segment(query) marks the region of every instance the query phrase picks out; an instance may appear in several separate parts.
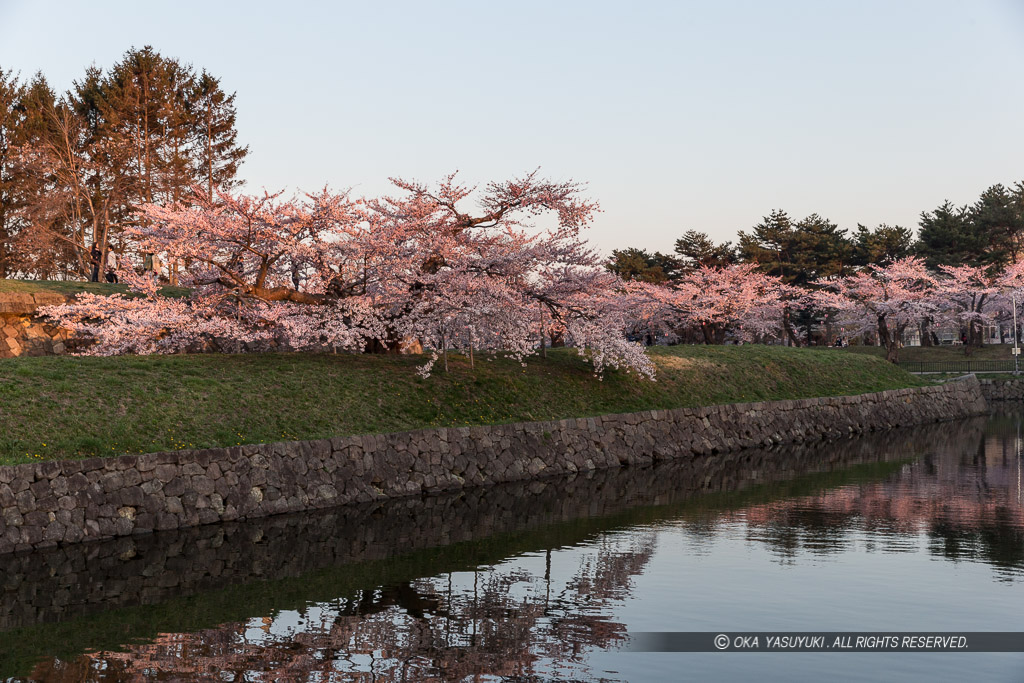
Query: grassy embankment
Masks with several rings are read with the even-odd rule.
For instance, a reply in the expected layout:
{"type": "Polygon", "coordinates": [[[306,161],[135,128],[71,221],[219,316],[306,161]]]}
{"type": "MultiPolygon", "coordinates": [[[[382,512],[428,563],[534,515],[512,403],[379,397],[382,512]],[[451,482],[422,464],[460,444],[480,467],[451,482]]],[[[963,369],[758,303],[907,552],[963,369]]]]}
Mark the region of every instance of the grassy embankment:
{"type": "MultiPolygon", "coordinates": [[[[27,293],[32,294],[49,292],[64,295],[76,295],[84,292],[107,295],[118,293],[125,294],[129,293],[127,286],[122,284],[98,283],[79,281],[35,281],[0,279],[0,295],[7,293],[27,293]]],[[[161,290],[162,294],[173,297],[186,295],[189,289],[178,287],[164,286],[161,290]]]]}
{"type": "Polygon", "coordinates": [[[435,426],[457,426],[540,420],[713,404],[861,393],[928,383],[874,357],[857,354],[747,345],[739,347],[660,347],[649,351],[658,369],[658,381],[650,382],[612,371],[600,382],[572,349],[552,350],[547,359],[531,358],[525,368],[508,359],[478,360],[473,370],[462,356],[453,356],[450,374],[438,369],[425,381],[415,373],[423,358],[404,356],[283,354],[139,356],[106,358],[44,357],[0,360],[0,464],[52,459],[110,455],[407,430],[435,426]]]}

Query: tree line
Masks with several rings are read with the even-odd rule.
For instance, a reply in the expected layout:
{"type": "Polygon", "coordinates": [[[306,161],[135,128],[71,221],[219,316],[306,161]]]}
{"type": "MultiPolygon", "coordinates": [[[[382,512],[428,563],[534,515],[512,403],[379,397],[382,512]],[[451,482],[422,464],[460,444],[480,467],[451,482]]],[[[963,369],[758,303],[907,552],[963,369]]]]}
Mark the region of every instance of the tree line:
{"type": "Polygon", "coordinates": [[[535,172],[473,190],[450,176],[433,185],[394,179],[398,195],[353,199],[346,193],[324,192],[285,202],[277,195],[247,196],[236,192],[238,167],[249,151],[237,141],[235,102],[216,77],[146,48],[130,50],[107,72],[91,66],[71,90],[57,97],[40,73],[27,82],[0,68],[0,276],[74,280],[90,274],[90,247],[119,252],[119,275],[143,297],[81,295],[76,304],[48,309],[54,320],[90,341],[89,353],[168,353],[206,349],[267,348],[375,350],[431,349],[423,374],[455,348],[473,358],[474,350],[503,351],[521,359],[552,344],[574,345],[592,361],[596,373],[619,367],[652,378],[654,370],[635,333],[711,343],[735,340],[813,342],[813,328],[822,322],[874,330],[893,360],[905,327],[920,324],[924,341],[934,321],[957,320],[976,341],[982,325],[1005,316],[1006,301],[1023,293],[1024,184],[992,186],[970,207],[947,203],[921,215],[919,235],[899,226],[858,227],[852,234],[817,213],[798,221],[776,210],[733,243],[716,243],[706,234],[690,230],[676,241],[674,255],[627,248],[604,260],[580,236],[598,208],[577,183],[545,180],[535,172]],[[192,294],[179,300],[163,297],[153,278],[134,271],[145,254],[165,256],[192,294]],[[558,226],[538,233],[534,219],[546,213],[558,226]]]}
{"type": "Polygon", "coordinates": [[[130,247],[125,231],[139,221],[137,210],[142,204],[190,203],[194,187],[202,188],[208,200],[214,197],[215,188],[230,189],[238,185],[238,170],[249,149],[237,141],[235,94],[225,91],[218,77],[147,47],[130,49],[107,71],[92,65],[64,94],[57,94],[41,72],[26,80],[0,64],[0,278],[75,279],[89,277],[91,246],[97,243],[105,260],[109,250],[135,261],[143,257],[130,247]]]}
{"type": "MultiPolygon", "coordinates": [[[[750,283],[755,273],[766,276],[791,289],[779,314],[785,338],[793,345],[829,343],[836,326],[835,307],[822,306],[821,297],[810,296],[832,282],[915,258],[937,285],[950,280],[949,268],[971,267],[972,278],[995,278],[1020,261],[1024,236],[1024,182],[1008,187],[998,183],[985,190],[975,203],[957,207],[947,200],[932,211],[921,212],[917,237],[909,228],[884,223],[872,229],[860,224],[852,233],[816,213],[798,221],[782,210],[773,211],[749,231],[739,231],[737,242],[716,243],[705,233],[689,229],[677,240],[672,255],[635,248],[615,249],[604,267],[629,282],[661,286],[677,291],[699,288],[717,279],[728,281],[731,288],[750,283]]],[[[1002,321],[996,317],[984,315],[967,320],[964,316],[921,315],[916,322],[922,345],[936,344],[935,322],[961,325],[966,351],[982,343],[982,325],[1002,321]]],[[[689,327],[671,330],[669,335],[685,341],[722,342],[727,327],[702,323],[697,315],[689,327]]],[[[992,305],[991,292],[977,290],[972,308],[992,305]]],[[[711,307],[720,305],[703,294],[693,295],[711,307]]],[[[723,302],[734,297],[727,291],[720,292],[723,302]]],[[[877,341],[886,346],[883,329],[877,341]]],[[[939,294],[949,293],[946,287],[938,287],[939,294]]]]}
{"type": "Polygon", "coordinates": [[[982,342],[983,327],[1013,320],[1016,303],[1024,300],[1024,260],[1001,267],[939,265],[933,272],[920,257],[908,256],[884,265],[871,264],[848,275],[823,277],[801,286],[785,283],[781,276],[762,273],[756,263],[698,267],[675,280],[655,284],[637,280],[623,282],[622,289],[634,328],[673,341],[699,341],[710,344],[745,341],[770,343],[786,337],[794,344],[811,343],[811,331],[817,325],[824,327],[826,341],[834,335],[862,335],[886,348],[886,357],[895,363],[907,329],[919,327],[922,345],[930,343],[935,325],[959,329],[966,353],[982,342]]]}
{"type": "Polygon", "coordinates": [[[1024,252],[1024,181],[1008,187],[998,183],[985,190],[974,204],[957,206],[947,200],[933,210],[921,212],[916,239],[911,229],[896,225],[881,224],[872,229],[859,223],[852,233],[816,213],[797,221],[784,210],[773,211],[749,231],[740,230],[737,242],[716,243],[704,232],[689,230],[676,240],[673,253],[667,254],[631,247],[614,250],[605,267],[626,280],[659,283],[673,281],[702,266],[720,267],[740,263],[756,263],[759,272],[780,277],[785,284],[801,286],[823,278],[847,276],[869,265],[885,265],[910,256],[918,256],[933,271],[944,265],[954,266],[967,265],[998,269],[1017,262],[1024,252]]]}
{"type": "MultiPolygon", "coordinates": [[[[905,330],[919,324],[926,339],[928,325],[956,324],[966,330],[968,342],[978,342],[983,326],[1012,317],[1014,301],[1024,299],[1024,260],[929,268],[923,257],[891,255],[863,265],[832,269],[801,257],[801,251],[771,252],[755,240],[764,225],[782,225],[778,212],[750,235],[741,234],[740,245],[759,247],[763,261],[729,262],[729,249],[711,244],[717,262],[692,262],[655,281],[619,276],[581,239],[599,205],[583,196],[579,183],[544,180],[536,172],[476,189],[458,184],[454,174],[433,185],[394,179],[398,194],[358,199],[325,190],[297,201],[216,191],[213,200],[200,193],[189,202],[144,203],[125,235],[143,252],[165,254],[183,264],[182,281],[191,289],[189,298],[163,297],[154,278],[122,268],[122,277],[141,297],[83,294],[73,303],[40,311],[88,342],[87,351],[94,354],[153,353],[274,348],[365,351],[427,350],[432,353],[420,371],[426,376],[439,360],[446,369],[449,349],[462,351],[473,365],[474,351],[505,352],[521,360],[556,343],[574,346],[592,362],[596,375],[615,367],[653,378],[654,369],[636,334],[685,341],[811,341],[811,329],[821,321],[848,334],[871,333],[895,362],[905,330]],[[547,214],[558,227],[539,232],[533,220],[547,214]],[[477,210],[463,208],[474,198],[477,210]]],[[[788,228],[809,241],[840,232],[827,222],[812,218],[788,228]]],[[[886,230],[865,231],[864,245],[885,244],[886,230]]]]}

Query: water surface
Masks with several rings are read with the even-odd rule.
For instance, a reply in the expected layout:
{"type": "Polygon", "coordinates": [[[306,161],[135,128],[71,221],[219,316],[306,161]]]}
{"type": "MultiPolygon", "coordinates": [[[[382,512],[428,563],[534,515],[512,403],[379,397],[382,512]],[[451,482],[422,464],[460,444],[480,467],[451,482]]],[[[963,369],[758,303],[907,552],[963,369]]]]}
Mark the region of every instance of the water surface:
{"type": "Polygon", "coordinates": [[[1024,504],[1022,500],[1020,415],[1011,414],[826,443],[712,456],[693,461],[468,491],[459,494],[156,534],[0,558],[0,676],[48,680],[411,680],[775,680],[1024,681],[1024,654],[906,653],[628,653],[621,649],[631,631],[1024,631],[1024,504]]]}

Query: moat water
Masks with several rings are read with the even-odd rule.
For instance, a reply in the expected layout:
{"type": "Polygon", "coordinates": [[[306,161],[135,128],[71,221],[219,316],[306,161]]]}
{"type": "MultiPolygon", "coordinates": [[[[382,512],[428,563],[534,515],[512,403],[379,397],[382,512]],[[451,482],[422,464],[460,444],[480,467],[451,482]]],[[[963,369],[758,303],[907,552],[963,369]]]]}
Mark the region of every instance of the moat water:
{"type": "Polygon", "coordinates": [[[1024,681],[1024,653],[838,653],[630,652],[626,646],[634,632],[802,631],[1018,632],[1024,640],[1024,494],[1022,490],[1022,409],[1017,406],[993,417],[861,437],[616,471],[417,499],[172,532],[0,558],[0,678],[54,681],[204,680],[215,681],[493,681],[578,680],[595,681],[1024,681]]]}

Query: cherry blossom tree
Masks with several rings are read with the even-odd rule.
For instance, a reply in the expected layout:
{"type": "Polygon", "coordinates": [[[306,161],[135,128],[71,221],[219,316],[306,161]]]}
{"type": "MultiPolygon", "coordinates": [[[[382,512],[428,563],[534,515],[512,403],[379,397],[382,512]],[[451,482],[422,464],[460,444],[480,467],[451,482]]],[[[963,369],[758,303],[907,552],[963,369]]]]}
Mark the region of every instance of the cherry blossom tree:
{"type": "Polygon", "coordinates": [[[699,267],[674,282],[663,286],[644,283],[629,283],[630,291],[640,299],[633,304],[641,311],[640,315],[652,325],[665,331],[672,331],[691,326],[700,330],[706,344],[721,344],[730,334],[738,339],[749,340],[765,335],[777,335],[782,324],[785,299],[794,288],[782,284],[781,278],[758,272],[756,262],[722,267],[699,267]]]}
{"type": "Polygon", "coordinates": [[[135,291],[135,296],[80,295],[76,304],[50,308],[49,315],[68,328],[95,341],[88,353],[105,355],[123,353],[172,353],[198,349],[225,342],[256,345],[281,344],[294,348],[327,347],[357,349],[383,330],[379,316],[364,296],[344,296],[359,285],[361,276],[354,264],[362,255],[361,233],[366,231],[363,209],[344,194],[310,194],[304,203],[280,201],[277,195],[254,197],[219,195],[218,202],[208,201],[197,191],[195,207],[145,205],[138,225],[128,230],[141,252],[160,253],[187,265],[179,280],[193,292],[189,298],[177,299],[161,295],[151,274],[138,275],[125,266],[118,277],[135,291]]]}
{"type": "Polygon", "coordinates": [[[607,367],[623,367],[653,377],[653,369],[639,345],[626,342],[623,333],[629,308],[620,298],[621,279],[603,270],[599,257],[579,236],[598,206],[579,198],[580,187],[573,183],[554,183],[537,179],[536,173],[505,183],[486,186],[478,215],[466,214],[459,206],[475,189],[458,185],[450,175],[436,189],[399,180],[394,181],[407,195],[373,201],[368,205],[386,234],[404,234],[408,250],[388,269],[408,275],[395,281],[383,298],[391,302],[391,324],[397,336],[424,339],[427,345],[444,353],[449,346],[487,348],[508,351],[521,360],[542,344],[545,327],[555,327],[593,363],[599,375],[607,367]],[[555,224],[540,232],[533,226],[533,218],[554,213],[555,224]]]}
{"type": "MultiPolygon", "coordinates": [[[[993,284],[997,292],[992,298],[989,314],[996,323],[1000,323],[1014,325],[1014,308],[1024,301],[1024,260],[1008,264],[1003,270],[998,272],[993,278],[993,284]]],[[[1019,340],[1019,330],[1015,330],[1014,333],[1019,340]]]]}
{"type": "Polygon", "coordinates": [[[896,362],[903,332],[908,325],[936,311],[936,280],[926,269],[923,261],[915,257],[908,257],[884,266],[873,265],[858,273],[829,282],[816,295],[819,305],[836,309],[839,314],[839,322],[855,329],[854,333],[875,330],[890,362],[896,362]]]}
{"type": "Polygon", "coordinates": [[[623,330],[629,311],[621,296],[622,280],[602,269],[599,257],[579,236],[599,207],[583,198],[580,184],[540,179],[536,171],[521,178],[486,185],[482,190],[457,184],[453,173],[435,187],[393,178],[400,195],[360,200],[324,190],[297,201],[282,201],[278,195],[248,196],[219,193],[211,200],[198,190],[192,205],[144,206],[131,236],[142,251],[164,254],[185,266],[180,281],[193,292],[188,299],[174,300],[161,296],[151,281],[125,274],[141,297],[85,297],[76,305],[51,308],[52,318],[94,339],[90,354],[178,352],[226,340],[237,343],[283,345],[287,347],[398,350],[423,345],[446,356],[448,348],[506,351],[521,359],[533,352],[544,326],[557,326],[592,361],[598,374],[608,367],[620,367],[653,378],[653,367],[640,346],[625,341],[623,330]],[[475,197],[479,208],[475,213],[462,208],[475,197]]]}
{"type": "Polygon", "coordinates": [[[939,265],[942,276],[936,280],[935,307],[938,319],[947,321],[966,329],[967,342],[964,346],[965,353],[970,353],[971,348],[981,344],[982,327],[994,323],[1001,303],[1000,293],[1003,289],[999,282],[1003,274],[999,272],[993,273],[983,267],[965,265],[961,266],[939,265]]]}

